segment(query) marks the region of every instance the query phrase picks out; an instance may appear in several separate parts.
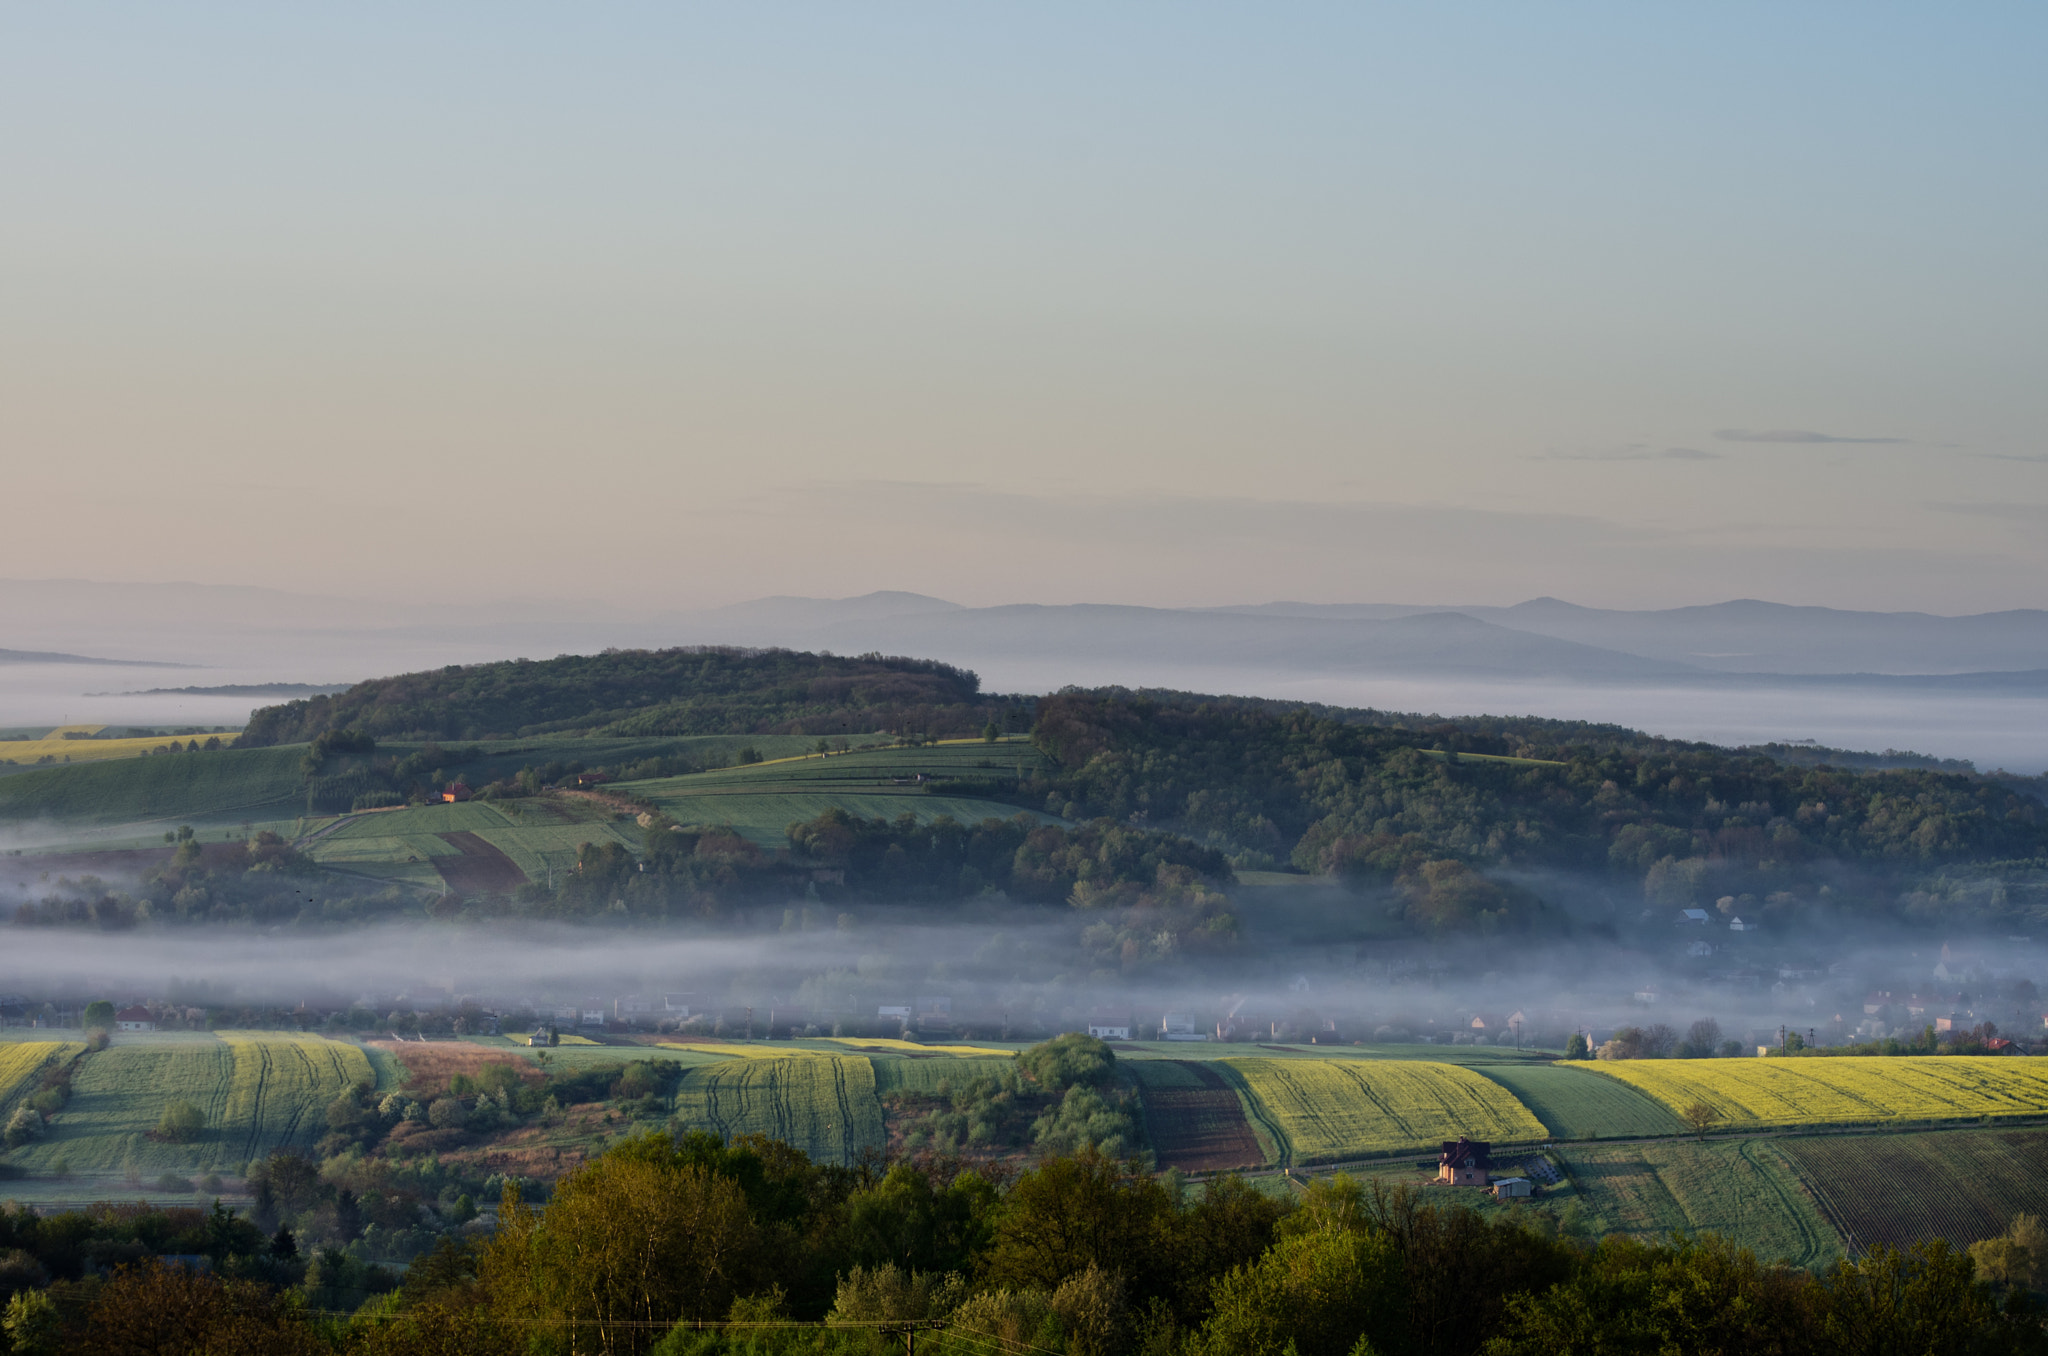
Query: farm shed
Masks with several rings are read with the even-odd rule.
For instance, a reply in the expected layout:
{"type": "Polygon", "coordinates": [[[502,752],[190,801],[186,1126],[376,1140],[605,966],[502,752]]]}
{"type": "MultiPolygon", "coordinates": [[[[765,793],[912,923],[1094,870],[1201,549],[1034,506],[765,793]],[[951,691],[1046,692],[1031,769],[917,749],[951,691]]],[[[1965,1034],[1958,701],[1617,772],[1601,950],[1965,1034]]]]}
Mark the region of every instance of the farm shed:
{"type": "Polygon", "coordinates": [[[1526,1198],[1532,1195],[1533,1185],[1528,1179],[1521,1177],[1496,1179],[1492,1184],[1493,1195],[1500,1200],[1526,1198]]]}

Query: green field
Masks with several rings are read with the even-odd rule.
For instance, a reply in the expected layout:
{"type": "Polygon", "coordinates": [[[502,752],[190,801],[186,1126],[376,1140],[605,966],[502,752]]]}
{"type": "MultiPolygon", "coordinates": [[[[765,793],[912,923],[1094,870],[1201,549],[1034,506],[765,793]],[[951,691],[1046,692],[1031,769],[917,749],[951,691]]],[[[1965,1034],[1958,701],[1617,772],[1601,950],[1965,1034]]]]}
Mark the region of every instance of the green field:
{"type": "Polygon", "coordinates": [[[1958,1247],[2003,1233],[2017,1212],[2048,1218],[2048,1180],[2039,1169],[2048,1150],[2048,1132],[2033,1130],[1952,1130],[1896,1134],[1788,1137],[1775,1142],[1858,1253],[1884,1245],[1904,1247],[1925,1238],[1943,1238],[1958,1247]]]}
{"type": "Polygon", "coordinates": [[[1632,1087],[1565,1064],[1477,1065],[1474,1070],[1504,1087],[1541,1121],[1553,1138],[1564,1140],[1675,1135],[1686,1129],[1672,1110],[1632,1087]]]}
{"type": "Polygon", "coordinates": [[[615,842],[630,848],[638,845],[638,828],[602,805],[583,799],[534,799],[430,805],[357,813],[312,834],[307,855],[322,865],[366,874],[439,883],[433,859],[461,856],[461,850],[440,835],[471,832],[504,854],[531,880],[573,868],[581,844],[615,842]]]}
{"type": "Polygon", "coordinates": [[[302,749],[268,748],[140,757],[44,768],[0,777],[0,819],[49,819],[86,824],[150,822],[218,822],[273,818],[303,809],[306,792],[299,765],[302,749]]]}
{"type": "Polygon", "coordinates": [[[882,1149],[886,1136],[873,1067],[867,1057],[843,1056],[731,1060],[689,1069],[675,1097],[676,1117],[686,1127],[709,1130],[727,1137],[757,1133],[785,1141],[823,1162],[850,1164],[865,1149],[882,1149]]]}
{"type": "Polygon", "coordinates": [[[70,1101],[54,1119],[45,1137],[6,1155],[6,1161],[42,1176],[61,1165],[80,1177],[105,1179],[139,1172],[147,1180],[168,1171],[240,1173],[248,1162],[280,1148],[309,1148],[325,1131],[323,1107],[355,1083],[377,1081],[377,1073],[360,1048],[315,1037],[276,1033],[227,1033],[223,1038],[197,1032],[191,1035],[129,1036],[79,1062],[70,1101]],[[185,1099],[203,1110],[206,1128],[198,1140],[183,1144],[158,1143],[149,1138],[166,1103],[185,1099]]]}
{"type": "Polygon", "coordinates": [[[1429,1147],[1461,1135],[1494,1142],[1541,1141],[1546,1129],[1504,1087],[1460,1066],[1400,1061],[1237,1058],[1221,1065],[1250,1096],[1251,1121],[1273,1137],[1282,1164],[1326,1162],[1429,1147]]]}
{"type": "Polygon", "coordinates": [[[761,845],[778,846],[786,841],[786,827],[837,807],[866,818],[894,818],[909,812],[923,822],[946,815],[964,823],[1034,812],[974,795],[948,794],[948,784],[961,780],[980,782],[1009,780],[1038,770],[1043,758],[1028,742],[1009,740],[990,746],[978,740],[913,748],[866,749],[824,756],[810,755],[659,780],[620,784],[621,791],[653,801],[682,824],[726,825],[761,845]]]}
{"type": "Polygon", "coordinates": [[[930,1095],[967,1087],[979,1079],[997,1078],[1014,1063],[1008,1057],[928,1057],[898,1058],[870,1057],[876,1094],[907,1092],[930,1095]]]}
{"type": "Polygon", "coordinates": [[[1821,1266],[1844,1254],[1840,1239],[1774,1145],[1766,1140],[1697,1142],[1682,1140],[1631,1146],[1573,1146],[1550,1155],[1565,1166],[1583,1212],[1582,1223],[1593,1235],[1621,1234],[1661,1240],[1677,1230],[1719,1233],[1767,1260],[1785,1260],[1802,1267],[1821,1266]]]}

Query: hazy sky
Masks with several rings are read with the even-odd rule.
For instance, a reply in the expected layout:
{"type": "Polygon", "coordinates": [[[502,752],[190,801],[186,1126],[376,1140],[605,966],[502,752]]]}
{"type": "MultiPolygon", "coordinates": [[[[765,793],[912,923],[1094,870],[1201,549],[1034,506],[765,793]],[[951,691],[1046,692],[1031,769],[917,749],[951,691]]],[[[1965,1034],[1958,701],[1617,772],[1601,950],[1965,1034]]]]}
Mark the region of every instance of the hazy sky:
{"type": "Polygon", "coordinates": [[[2048,10],[2033,4],[1491,5],[924,4],[215,6],[8,5],[0,34],[0,455],[7,471],[0,576],[246,582],[388,598],[640,596],[667,605],[906,587],[970,602],[1513,601],[1543,593],[1626,607],[1738,597],[1959,612],[2048,604],[2048,10]]]}

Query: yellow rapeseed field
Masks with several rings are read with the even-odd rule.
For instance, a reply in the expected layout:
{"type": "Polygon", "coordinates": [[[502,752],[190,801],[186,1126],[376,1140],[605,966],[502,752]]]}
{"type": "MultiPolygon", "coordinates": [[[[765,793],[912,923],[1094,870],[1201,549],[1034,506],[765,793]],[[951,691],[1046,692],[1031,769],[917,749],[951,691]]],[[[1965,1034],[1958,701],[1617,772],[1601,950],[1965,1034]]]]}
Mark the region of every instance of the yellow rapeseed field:
{"type": "Polygon", "coordinates": [[[829,1052],[786,1046],[707,1042],[666,1041],[658,1043],[658,1048],[670,1049],[743,1059],[769,1059],[799,1057],[830,1058],[829,1052]]]}
{"type": "MultiPolygon", "coordinates": [[[[96,734],[103,726],[76,725],[61,727],[38,740],[0,740],[0,760],[32,766],[47,757],[54,763],[99,761],[113,758],[136,757],[172,742],[168,736],[108,739],[61,737],[67,731],[78,734],[96,734]]],[[[194,737],[186,735],[176,741],[182,750],[194,737]]],[[[224,744],[234,737],[229,735],[220,737],[224,744]]],[[[202,745],[209,736],[196,736],[202,745]]]]}
{"type": "Polygon", "coordinates": [[[1727,1125],[1790,1125],[1967,1118],[2048,1114],[2048,1061],[2005,1057],[1915,1056],[1911,1057],[1818,1057],[1812,1058],[1608,1061],[1585,1066],[1634,1086],[1677,1111],[1701,1102],[1717,1110],[1727,1125]]]}
{"type": "Polygon", "coordinates": [[[858,1049],[873,1049],[921,1054],[934,1054],[967,1057],[1012,1057],[1015,1052],[1004,1048],[957,1044],[926,1044],[890,1038],[823,1037],[835,1043],[858,1049]]]}
{"type": "Polygon", "coordinates": [[[1240,1077],[1256,1101],[1255,1116],[1270,1133],[1283,1140],[1282,1153],[1292,1163],[1329,1161],[1352,1156],[1429,1146],[1464,1135],[1486,1141],[1528,1141],[1546,1138],[1545,1127],[1502,1086],[1464,1067],[1416,1060],[1391,1060],[1234,1058],[1220,1061],[1240,1077]]]}
{"type": "Polygon", "coordinates": [[[4,1106],[47,1065],[77,1053],[82,1047],[74,1042],[43,1041],[0,1042],[0,1106],[4,1106]]]}

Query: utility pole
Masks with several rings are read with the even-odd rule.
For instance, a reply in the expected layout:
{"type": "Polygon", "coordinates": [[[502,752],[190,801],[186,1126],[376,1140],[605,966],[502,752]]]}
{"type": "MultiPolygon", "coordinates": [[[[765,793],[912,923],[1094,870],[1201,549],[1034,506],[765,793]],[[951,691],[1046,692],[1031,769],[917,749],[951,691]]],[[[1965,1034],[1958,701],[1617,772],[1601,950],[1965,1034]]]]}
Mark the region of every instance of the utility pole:
{"type": "Polygon", "coordinates": [[[907,1323],[900,1327],[883,1327],[876,1330],[880,1336],[900,1336],[904,1339],[906,1356],[914,1356],[916,1334],[920,1331],[938,1331],[944,1326],[940,1320],[924,1320],[907,1323]]]}

